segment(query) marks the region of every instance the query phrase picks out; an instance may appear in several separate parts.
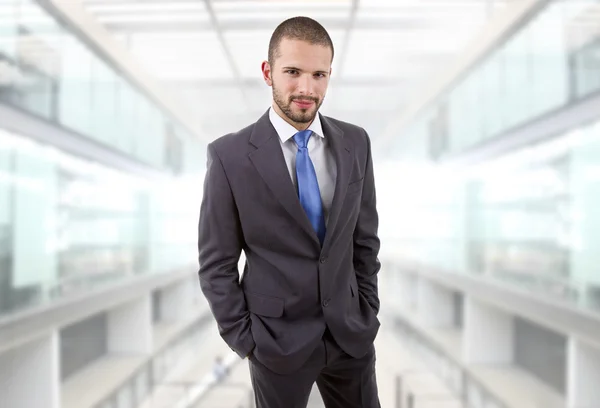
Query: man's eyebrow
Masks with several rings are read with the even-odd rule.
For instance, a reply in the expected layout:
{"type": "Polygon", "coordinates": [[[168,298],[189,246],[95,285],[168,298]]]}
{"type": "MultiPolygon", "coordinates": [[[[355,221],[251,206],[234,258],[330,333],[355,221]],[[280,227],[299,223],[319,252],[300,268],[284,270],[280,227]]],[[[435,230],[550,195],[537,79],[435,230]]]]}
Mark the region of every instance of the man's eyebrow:
{"type": "MultiPolygon", "coordinates": [[[[286,70],[291,70],[302,71],[302,69],[296,67],[290,66],[286,67],[284,67],[281,69],[286,70]]],[[[319,71],[315,71],[315,73],[326,74],[327,74],[329,73],[326,71],[317,70],[319,71]]]]}

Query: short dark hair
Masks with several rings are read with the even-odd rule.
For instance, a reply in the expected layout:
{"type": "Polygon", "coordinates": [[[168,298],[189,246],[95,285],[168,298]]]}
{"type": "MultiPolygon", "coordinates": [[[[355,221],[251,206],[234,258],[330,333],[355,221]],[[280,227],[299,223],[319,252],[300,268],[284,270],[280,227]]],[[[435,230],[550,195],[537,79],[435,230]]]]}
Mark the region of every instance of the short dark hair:
{"type": "Polygon", "coordinates": [[[330,48],[332,53],[332,60],[334,53],[334,48],[333,43],[326,29],[319,23],[313,19],[306,17],[299,16],[288,19],[279,24],[273,33],[270,40],[268,54],[268,62],[272,65],[278,56],[278,52],[279,46],[283,38],[305,41],[314,45],[322,45],[330,48]]]}

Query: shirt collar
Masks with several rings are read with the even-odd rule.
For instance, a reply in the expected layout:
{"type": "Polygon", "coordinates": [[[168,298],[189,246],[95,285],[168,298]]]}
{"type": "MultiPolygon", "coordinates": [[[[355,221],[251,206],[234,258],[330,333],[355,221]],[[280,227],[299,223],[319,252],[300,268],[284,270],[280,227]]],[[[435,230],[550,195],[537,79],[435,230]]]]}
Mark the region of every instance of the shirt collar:
{"type": "MultiPolygon", "coordinates": [[[[284,143],[293,137],[298,131],[298,130],[291,125],[282,118],[279,115],[275,110],[271,107],[269,111],[269,117],[271,122],[278,134],[280,138],[282,143],[284,143]]],[[[324,136],[321,123],[319,115],[317,111],[315,118],[307,130],[311,130],[314,134],[323,138],[324,136]]]]}

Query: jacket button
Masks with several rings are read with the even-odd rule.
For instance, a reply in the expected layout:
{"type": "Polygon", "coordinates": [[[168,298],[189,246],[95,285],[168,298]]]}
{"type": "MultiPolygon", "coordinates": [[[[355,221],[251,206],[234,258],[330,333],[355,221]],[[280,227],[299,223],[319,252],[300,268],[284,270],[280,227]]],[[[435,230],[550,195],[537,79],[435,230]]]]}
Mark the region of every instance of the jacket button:
{"type": "Polygon", "coordinates": [[[320,263],[322,264],[326,263],[327,259],[326,257],[321,257],[320,259],[320,263]]]}
{"type": "Polygon", "coordinates": [[[323,306],[326,307],[329,305],[329,299],[327,299],[323,301],[323,306]]]}

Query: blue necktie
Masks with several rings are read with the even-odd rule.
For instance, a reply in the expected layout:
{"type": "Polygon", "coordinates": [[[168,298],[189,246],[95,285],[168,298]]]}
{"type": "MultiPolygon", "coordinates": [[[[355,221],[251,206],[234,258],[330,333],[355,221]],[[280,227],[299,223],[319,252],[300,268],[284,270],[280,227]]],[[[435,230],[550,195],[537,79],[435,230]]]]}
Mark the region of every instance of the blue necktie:
{"type": "Polygon", "coordinates": [[[307,145],[312,132],[311,130],[306,130],[298,132],[294,135],[294,139],[298,146],[298,150],[296,158],[296,172],[297,178],[299,199],[322,245],[325,235],[326,228],[325,225],[325,219],[322,206],[321,197],[316,174],[313,164],[309,156],[307,145]]]}

